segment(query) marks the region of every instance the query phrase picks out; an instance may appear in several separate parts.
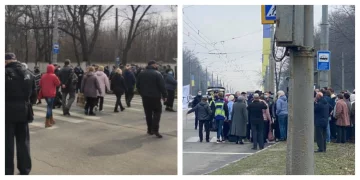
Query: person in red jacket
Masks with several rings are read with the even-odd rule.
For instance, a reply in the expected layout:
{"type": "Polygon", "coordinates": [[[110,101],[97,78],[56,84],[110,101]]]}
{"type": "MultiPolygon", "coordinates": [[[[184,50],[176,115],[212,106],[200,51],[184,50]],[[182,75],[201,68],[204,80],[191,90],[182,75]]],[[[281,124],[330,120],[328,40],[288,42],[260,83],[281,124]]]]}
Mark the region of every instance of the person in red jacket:
{"type": "Polygon", "coordinates": [[[43,74],[40,80],[39,85],[41,92],[42,97],[45,98],[45,99],[47,103],[47,111],[46,115],[45,128],[50,127],[54,124],[55,124],[55,122],[53,118],[52,111],[54,100],[56,96],[56,90],[60,85],[60,81],[54,72],[55,72],[55,67],[51,64],[50,63],[47,67],[47,73],[43,74]]]}

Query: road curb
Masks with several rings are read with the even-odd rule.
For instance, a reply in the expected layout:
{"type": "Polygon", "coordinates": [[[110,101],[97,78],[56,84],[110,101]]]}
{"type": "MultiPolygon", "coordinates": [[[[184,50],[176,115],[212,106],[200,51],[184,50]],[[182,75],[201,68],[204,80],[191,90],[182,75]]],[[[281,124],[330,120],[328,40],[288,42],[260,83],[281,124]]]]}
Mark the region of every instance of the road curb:
{"type": "Polygon", "coordinates": [[[263,149],[252,154],[236,160],[226,164],[216,169],[206,173],[202,174],[203,175],[209,175],[209,174],[225,167],[231,164],[235,163],[239,161],[247,158],[254,155],[267,149],[279,143],[280,142],[277,142],[273,144],[268,146],[263,149]]]}

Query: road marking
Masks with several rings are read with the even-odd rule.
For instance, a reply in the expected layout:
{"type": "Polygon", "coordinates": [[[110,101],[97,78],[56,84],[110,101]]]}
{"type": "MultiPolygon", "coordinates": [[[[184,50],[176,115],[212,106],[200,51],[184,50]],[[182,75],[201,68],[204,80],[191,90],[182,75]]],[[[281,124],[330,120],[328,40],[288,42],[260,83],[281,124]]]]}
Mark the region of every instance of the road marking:
{"type": "MultiPolygon", "coordinates": [[[[200,141],[199,137],[191,137],[187,139],[183,142],[192,143],[199,142],[200,141]]],[[[214,143],[212,142],[217,142],[217,137],[212,137],[210,141],[210,142],[214,143]]]]}
{"type": "Polygon", "coordinates": [[[208,154],[223,155],[251,155],[255,153],[240,153],[224,152],[183,152],[183,154],[208,154]]]}
{"type": "MultiPolygon", "coordinates": [[[[45,121],[44,123],[37,122],[33,122],[28,124],[31,126],[40,127],[42,128],[45,128],[45,121]]],[[[47,129],[51,129],[49,130],[55,129],[59,128],[58,127],[54,125],[51,127],[46,128],[47,129]]]]}
{"type": "MultiPolygon", "coordinates": [[[[129,110],[138,111],[143,111],[143,109],[138,109],[130,107],[131,108],[126,107],[128,108],[125,108],[125,110],[129,110]]],[[[114,108],[114,105],[111,105],[103,104],[103,107],[110,107],[114,108]]]]}
{"type": "MultiPolygon", "coordinates": [[[[53,115],[55,121],[58,120],[59,120],[71,123],[81,123],[86,121],[84,120],[79,120],[69,117],[64,117],[53,115]]],[[[46,117],[46,112],[34,112],[34,115],[44,118],[46,117]]]]}
{"type": "Polygon", "coordinates": [[[30,134],[35,134],[37,132],[30,131],[30,134]]]}
{"type": "MultiPolygon", "coordinates": [[[[93,116],[85,116],[85,114],[75,113],[77,112],[72,112],[70,111],[72,117],[75,117],[83,119],[96,120],[101,119],[101,117],[93,116]]],[[[33,106],[33,109],[41,111],[45,111],[45,112],[47,111],[46,107],[43,107],[33,106]]],[[[62,110],[53,109],[52,111],[54,115],[54,113],[61,115],[63,114],[62,110]]]]}

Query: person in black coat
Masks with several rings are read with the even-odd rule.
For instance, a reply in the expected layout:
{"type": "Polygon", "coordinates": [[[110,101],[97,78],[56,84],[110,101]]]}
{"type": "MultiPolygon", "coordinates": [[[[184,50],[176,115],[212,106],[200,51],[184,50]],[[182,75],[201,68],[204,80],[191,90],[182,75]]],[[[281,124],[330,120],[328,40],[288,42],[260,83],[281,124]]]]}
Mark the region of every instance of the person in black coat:
{"type": "Polygon", "coordinates": [[[260,97],[259,94],[254,94],[254,101],[250,104],[247,107],[250,118],[251,124],[251,128],[253,140],[253,150],[257,150],[257,144],[259,144],[259,148],[262,149],[264,148],[264,134],[263,136],[264,130],[264,122],[263,111],[261,110],[267,109],[267,108],[266,104],[260,101],[260,97]]]}
{"type": "Polygon", "coordinates": [[[314,106],[314,119],[316,136],[316,140],[318,147],[318,151],[314,151],[317,152],[326,152],[326,138],[327,134],[326,132],[328,124],[329,114],[330,109],[331,109],[329,104],[323,96],[323,93],[319,92],[316,96],[314,106]]]}
{"type": "Polygon", "coordinates": [[[77,77],[78,77],[78,81],[76,85],[76,93],[77,93],[79,92],[81,88],[81,84],[84,73],[83,68],[82,70],[81,66],[78,65],[78,66],[74,68],[74,71],[77,77]]]}
{"type": "MultiPolygon", "coordinates": [[[[202,96],[202,92],[200,91],[198,91],[198,93],[196,97],[194,99],[192,103],[192,107],[193,109],[196,105],[197,107],[197,104],[201,102],[202,96]]],[[[199,120],[198,122],[197,112],[195,110],[195,130],[197,130],[198,124],[199,120]]]]}
{"type": "Polygon", "coordinates": [[[17,162],[17,167],[20,172],[20,175],[29,175],[31,169],[30,142],[29,125],[34,119],[32,105],[36,103],[37,96],[35,78],[30,72],[22,67],[21,63],[17,61],[14,53],[6,53],[5,56],[5,107],[4,106],[5,112],[5,175],[14,175],[14,142],[16,142],[17,162]]]}
{"type": "Polygon", "coordinates": [[[128,107],[132,106],[131,105],[131,101],[134,95],[134,90],[136,82],[136,79],[134,74],[131,69],[131,66],[129,65],[127,65],[126,68],[124,75],[125,82],[127,89],[127,91],[125,93],[125,98],[127,106],[128,107]]]}
{"type": "Polygon", "coordinates": [[[159,132],[159,126],[162,110],[161,97],[165,103],[167,100],[167,92],[165,86],[165,82],[160,72],[156,70],[158,65],[155,61],[149,61],[147,68],[138,75],[136,86],[141,96],[145,112],[146,120],[148,129],[147,134],[151,135],[155,134],[158,138],[162,138],[162,136],[159,132]]]}
{"type": "Polygon", "coordinates": [[[121,96],[127,91],[127,87],[124,79],[122,75],[122,71],[119,67],[118,69],[116,69],[114,74],[111,80],[111,89],[114,93],[115,94],[117,99],[116,102],[114,110],[114,112],[119,112],[118,110],[118,106],[120,106],[121,111],[124,111],[125,109],[122,104],[121,101],[121,96]]]}
{"type": "Polygon", "coordinates": [[[199,138],[201,143],[203,140],[203,128],[205,125],[206,138],[206,142],[208,142],[210,141],[209,137],[210,133],[210,128],[209,123],[212,112],[207,102],[207,98],[205,97],[203,97],[201,102],[196,106],[190,110],[189,110],[187,114],[189,114],[193,112],[198,112],[199,124],[199,138]]]}

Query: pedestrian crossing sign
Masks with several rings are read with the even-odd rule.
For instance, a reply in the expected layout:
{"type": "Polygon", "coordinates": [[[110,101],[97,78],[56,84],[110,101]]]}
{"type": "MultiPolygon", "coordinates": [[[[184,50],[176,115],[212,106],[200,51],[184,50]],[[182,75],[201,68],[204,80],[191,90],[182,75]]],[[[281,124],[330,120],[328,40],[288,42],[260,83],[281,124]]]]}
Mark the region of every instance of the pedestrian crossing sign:
{"type": "Polygon", "coordinates": [[[261,5],[261,20],[262,24],[275,24],[276,16],[276,5],[261,5]]]}

